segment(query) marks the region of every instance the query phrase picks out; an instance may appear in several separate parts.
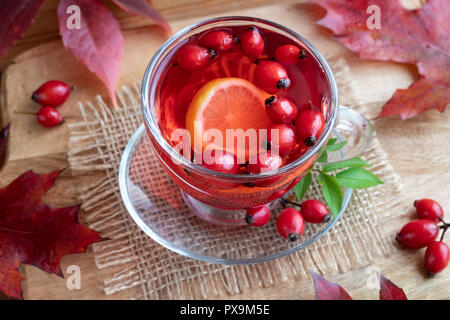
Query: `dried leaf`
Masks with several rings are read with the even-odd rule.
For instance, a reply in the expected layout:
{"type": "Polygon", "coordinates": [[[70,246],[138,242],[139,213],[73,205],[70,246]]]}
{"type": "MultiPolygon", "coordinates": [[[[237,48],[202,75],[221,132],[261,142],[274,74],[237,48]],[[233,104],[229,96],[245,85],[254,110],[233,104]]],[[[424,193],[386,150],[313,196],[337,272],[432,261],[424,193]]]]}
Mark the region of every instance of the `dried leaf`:
{"type": "Polygon", "coordinates": [[[6,127],[1,130],[0,131],[0,168],[2,167],[5,159],[6,153],[7,143],[10,125],[9,123],[6,127]]]}
{"type": "Polygon", "coordinates": [[[170,26],[157,10],[155,10],[149,2],[145,0],[112,0],[123,9],[131,13],[147,18],[149,18],[154,21],[165,29],[170,33],[172,33],[172,30],[170,26]]]}
{"type": "Polygon", "coordinates": [[[317,300],[353,300],[352,298],[342,287],[335,283],[330,282],[320,275],[312,271],[310,271],[312,277],[314,282],[316,297],[317,300]]]}
{"type": "Polygon", "coordinates": [[[112,13],[98,0],[61,0],[58,7],[58,11],[59,29],[65,46],[94,73],[104,82],[108,90],[111,99],[115,107],[117,106],[117,100],[115,94],[115,90],[120,70],[121,59],[124,53],[123,46],[123,37],[122,37],[119,24],[112,13]],[[77,11],[72,12],[69,7],[74,6],[79,6],[80,20],[79,29],[75,22],[77,11]]]}
{"type": "Polygon", "coordinates": [[[428,0],[419,10],[408,10],[403,7],[399,0],[311,0],[327,10],[327,15],[317,23],[332,30],[337,39],[352,51],[357,52],[362,59],[372,59],[405,63],[411,63],[417,65],[420,76],[408,89],[396,91],[390,100],[386,103],[378,117],[398,115],[403,119],[407,119],[427,110],[435,108],[443,112],[450,102],[450,43],[448,35],[450,34],[450,7],[447,0],[428,0]],[[370,5],[372,9],[378,10],[374,6],[378,6],[380,15],[380,28],[369,23],[374,21],[371,17],[376,18],[377,12],[368,10],[370,5]]]}
{"type": "Polygon", "coordinates": [[[2,0],[0,3],[0,57],[4,55],[8,49],[14,45],[21,37],[32,23],[44,0],[23,0],[19,1],[15,0],[2,0]]]}
{"type": "Polygon", "coordinates": [[[384,277],[381,273],[379,273],[380,289],[380,300],[408,300],[404,292],[401,288],[398,287],[388,279],[384,277]]]}
{"type": "Polygon", "coordinates": [[[23,279],[18,270],[20,263],[33,265],[47,272],[54,273],[61,276],[60,261],[63,256],[68,254],[85,252],[87,245],[102,240],[98,233],[79,223],[78,218],[79,205],[75,206],[60,208],[51,207],[42,203],[41,198],[46,191],[53,186],[55,180],[60,172],[56,171],[45,174],[37,174],[31,171],[27,171],[7,186],[0,189],[0,290],[7,295],[18,299],[22,299],[22,290],[19,282],[23,279]]]}

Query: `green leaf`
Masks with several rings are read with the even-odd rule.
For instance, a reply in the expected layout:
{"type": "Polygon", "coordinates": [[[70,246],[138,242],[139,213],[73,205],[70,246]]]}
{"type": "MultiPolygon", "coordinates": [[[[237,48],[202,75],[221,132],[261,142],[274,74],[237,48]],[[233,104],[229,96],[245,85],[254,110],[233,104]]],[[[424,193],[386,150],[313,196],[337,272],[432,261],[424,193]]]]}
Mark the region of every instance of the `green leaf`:
{"type": "Polygon", "coordinates": [[[343,198],[343,194],[340,186],[335,177],[327,174],[321,173],[318,177],[318,181],[322,187],[322,192],[325,199],[335,219],[339,213],[342,206],[343,198]]]}
{"type": "Polygon", "coordinates": [[[323,151],[323,152],[318,159],[319,164],[320,163],[324,163],[328,161],[328,155],[326,151],[323,151]]]}
{"type": "Polygon", "coordinates": [[[327,146],[333,145],[339,140],[336,138],[330,138],[327,143],[327,146]]]}
{"type": "Polygon", "coordinates": [[[295,193],[298,200],[299,201],[301,201],[310,186],[312,182],[312,176],[311,172],[308,172],[302,180],[298,182],[296,186],[294,188],[295,193]]]}
{"type": "Polygon", "coordinates": [[[368,167],[371,165],[370,164],[360,158],[352,158],[350,159],[333,163],[323,165],[322,167],[322,171],[324,172],[328,172],[333,171],[339,169],[350,167],[368,167]]]}
{"type": "Polygon", "coordinates": [[[359,167],[351,168],[340,172],[336,174],[336,178],[339,184],[344,187],[349,188],[358,189],[367,188],[373,186],[378,185],[383,183],[379,178],[369,171],[359,167]]]}
{"type": "Polygon", "coordinates": [[[337,151],[339,150],[347,144],[347,141],[345,141],[335,144],[331,145],[327,145],[325,149],[327,151],[337,151]]]}

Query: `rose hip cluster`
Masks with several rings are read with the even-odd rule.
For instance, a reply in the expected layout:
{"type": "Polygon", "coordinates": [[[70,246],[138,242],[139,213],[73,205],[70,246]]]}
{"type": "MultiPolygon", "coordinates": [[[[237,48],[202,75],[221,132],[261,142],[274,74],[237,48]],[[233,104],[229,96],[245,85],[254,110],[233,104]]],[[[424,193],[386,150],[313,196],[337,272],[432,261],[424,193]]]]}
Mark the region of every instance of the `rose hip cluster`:
{"type": "Polygon", "coordinates": [[[413,249],[418,249],[427,247],[425,254],[425,265],[431,277],[444,270],[448,265],[450,261],[450,251],[448,245],[443,242],[445,233],[450,226],[450,224],[444,222],[444,212],[441,206],[436,201],[429,199],[423,199],[413,202],[419,219],[407,223],[396,236],[396,240],[404,246],[413,249]],[[443,230],[439,241],[435,240],[438,236],[440,228],[443,230]]]}
{"type": "MultiPolygon", "coordinates": [[[[291,207],[283,209],[276,221],[277,230],[282,237],[294,242],[298,240],[304,231],[305,227],[305,221],[311,223],[315,223],[329,222],[332,217],[327,207],[322,202],[313,199],[307,200],[300,204],[282,199],[283,205],[292,204],[299,207],[300,211],[291,207]]],[[[251,208],[247,210],[245,220],[250,225],[259,227],[265,225],[270,220],[270,211],[267,205],[262,205],[251,208]]]]}
{"type": "Polygon", "coordinates": [[[61,105],[67,100],[73,87],[61,81],[55,80],[50,80],[41,85],[37,90],[33,92],[31,99],[41,105],[41,107],[37,113],[20,112],[16,111],[16,113],[29,114],[36,115],[38,123],[45,127],[54,127],[63,123],[65,121],[59,111],[55,108],[61,105]]]}
{"type": "MultiPolygon", "coordinates": [[[[250,174],[257,174],[277,169],[283,166],[284,162],[283,158],[291,154],[297,154],[313,146],[323,131],[325,122],[323,114],[312,107],[299,109],[295,103],[285,96],[283,92],[292,84],[286,68],[300,60],[307,58],[307,54],[305,50],[290,44],[282,45],[275,49],[273,60],[263,54],[265,46],[263,33],[255,26],[250,26],[238,35],[234,35],[227,30],[215,30],[202,35],[197,43],[189,43],[180,48],[177,55],[177,63],[184,69],[189,72],[202,69],[206,66],[221,53],[230,50],[238,44],[243,54],[254,59],[256,64],[255,77],[255,85],[272,95],[265,100],[265,108],[268,116],[274,124],[268,131],[266,152],[262,152],[256,156],[256,164],[247,166],[246,172],[250,174]],[[271,132],[279,132],[276,136],[271,132]]],[[[233,173],[228,170],[224,171],[219,167],[214,168],[220,172],[233,173]]]]}

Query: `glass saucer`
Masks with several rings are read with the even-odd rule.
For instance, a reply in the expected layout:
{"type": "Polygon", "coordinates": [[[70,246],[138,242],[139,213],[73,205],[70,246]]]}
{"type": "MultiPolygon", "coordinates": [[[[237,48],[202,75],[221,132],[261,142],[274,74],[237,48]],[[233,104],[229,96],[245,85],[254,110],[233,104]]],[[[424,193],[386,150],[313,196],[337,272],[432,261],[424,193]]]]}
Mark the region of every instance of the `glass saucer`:
{"type": "MultiPolygon", "coordinates": [[[[147,135],[144,125],[141,125],[133,135],[123,153],[119,170],[119,182],[120,192],[126,208],[137,225],[150,237],[163,246],[179,254],[195,259],[211,263],[231,265],[236,265],[265,262],[288,255],[308,246],[325,234],[338,220],[345,210],[352,194],[352,189],[344,189],[344,201],[339,215],[328,223],[320,224],[306,224],[305,231],[298,241],[293,243],[281,237],[276,230],[276,218],[282,209],[280,201],[276,200],[270,204],[272,216],[269,222],[263,227],[240,226],[236,227],[228,227],[206,221],[190,210],[184,201],[185,197],[178,186],[171,181],[161,165],[147,135]]],[[[316,183],[312,184],[311,193],[319,194],[316,183]]],[[[292,189],[286,196],[293,195],[292,189]]]]}

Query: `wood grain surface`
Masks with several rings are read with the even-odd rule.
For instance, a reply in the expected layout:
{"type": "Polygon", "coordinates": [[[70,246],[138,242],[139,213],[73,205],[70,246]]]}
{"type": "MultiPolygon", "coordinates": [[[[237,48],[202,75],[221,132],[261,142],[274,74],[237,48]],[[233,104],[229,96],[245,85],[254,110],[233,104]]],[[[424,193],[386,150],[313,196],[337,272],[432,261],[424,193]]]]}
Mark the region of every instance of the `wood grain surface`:
{"type": "MultiPolygon", "coordinates": [[[[69,121],[79,120],[77,101],[93,100],[94,93],[107,94],[103,84],[97,79],[62,46],[60,40],[48,41],[57,38],[56,7],[58,1],[48,0],[45,4],[25,38],[0,61],[0,67],[3,71],[1,87],[1,121],[3,125],[12,122],[7,161],[0,173],[0,186],[5,185],[28,169],[43,172],[68,167],[66,154],[68,131],[66,125],[50,130],[41,128],[33,117],[15,114],[13,110],[36,110],[36,106],[29,98],[32,91],[41,83],[50,78],[56,78],[74,84],[77,88],[60,110],[69,121]],[[19,52],[31,47],[32,49],[17,56],[19,52]]],[[[280,4],[269,6],[252,6],[270,3],[263,0],[232,1],[220,0],[195,2],[186,0],[153,0],[155,6],[171,21],[171,25],[177,30],[199,20],[199,16],[219,16],[227,14],[250,15],[272,19],[296,30],[310,40],[322,52],[328,55],[339,54],[347,60],[357,84],[359,101],[371,107],[367,115],[373,118],[397,88],[406,88],[417,76],[416,67],[387,62],[364,61],[330,38],[326,30],[314,24],[325,12],[313,4],[280,4]],[[240,6],[253,7],[244,10],[240,6]]],[[[450,113],[433,110],[406,121],[392,118],[373,121],[376,132],[394,168],[400,176],[408,198],[404,208],[410,208],[413,217],[412,203],[415,198],[428,197],[438,200],[447,211],[450,206],[449,188],[450,168],[449,150],[450,130],[450,113]]],[[[450,299],[450,268],[434,279],[426,279],[423,264],[423,251],[408,251],[400,248],[389,257],[376,260],[372,265],[339,275],[327,277],[333,281],[338,282],[356,299],[378,299],[378,290],[372,287],[373,270],[380,271],[405,290],[410,299],[450,299]]],[[[26,299],[109,299],[128,298],[123,293],[105,296],[99,287],[99,279],[104,271],[96,269],[91,252],[63,257],[62,268],[64,272],[70,264],[80,265],[82,276],[81,290],[67,290],[64,279],[44,272],[32,266],[22,265],[20,269],[26,280],[22,282],[26,299]]],[[[158,27],[144,27],[149,22],[122,12],[112,7],[122,26],[126,43],[125,54],[119,84],[125,84],[140,78],[152,54],[164,40],[164,33],[158,27]]],[[[314,299],[312,281],[298,281],[278,284],[270,288],[250,290],[241,295],[210,298],[279,299],[314,299]]],[[[75,185],[86,181],[73,178],[65,171],[45,197],[46,203],[57,206],[71,205],[77,202],[75,185]]],[[[394,235],[403,221],[397,221],[390,231],[394,235]]],[[[408,2],[408,7],[414,7],[418,2],[408,2]]]]}

